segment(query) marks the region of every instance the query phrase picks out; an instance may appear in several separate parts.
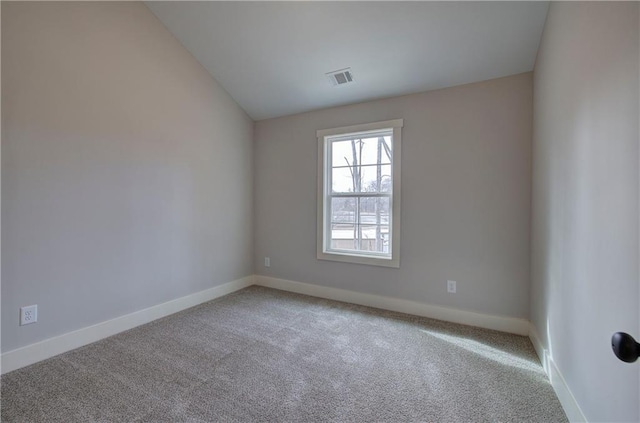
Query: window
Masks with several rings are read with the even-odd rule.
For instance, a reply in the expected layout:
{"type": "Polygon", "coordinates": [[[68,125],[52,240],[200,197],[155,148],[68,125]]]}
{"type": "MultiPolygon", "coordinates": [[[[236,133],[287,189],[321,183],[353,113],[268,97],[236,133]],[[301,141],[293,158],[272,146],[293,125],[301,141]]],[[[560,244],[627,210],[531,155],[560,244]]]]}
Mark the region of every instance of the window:
{"type": "Polygon", "coordinates": [[[400,215],[400,163],[402,119],[317,131],[318,143],[318,191],[317,258],[321,259],[393,267],[399,267],[400,215]]]}

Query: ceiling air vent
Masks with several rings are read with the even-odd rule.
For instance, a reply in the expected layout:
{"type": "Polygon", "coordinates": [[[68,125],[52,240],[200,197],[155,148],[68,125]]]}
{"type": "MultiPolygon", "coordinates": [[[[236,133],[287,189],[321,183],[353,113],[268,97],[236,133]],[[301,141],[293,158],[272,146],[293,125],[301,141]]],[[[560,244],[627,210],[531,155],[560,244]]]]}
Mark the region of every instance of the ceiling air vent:
{"type": "Polygon", "coordinates": [[[334,86],[338,85],[342,85],[352,83],[354,80],[353,74],[350,68],[345,68],[340,70],[329,72],[325,74],[327,76],[334,86]]]}

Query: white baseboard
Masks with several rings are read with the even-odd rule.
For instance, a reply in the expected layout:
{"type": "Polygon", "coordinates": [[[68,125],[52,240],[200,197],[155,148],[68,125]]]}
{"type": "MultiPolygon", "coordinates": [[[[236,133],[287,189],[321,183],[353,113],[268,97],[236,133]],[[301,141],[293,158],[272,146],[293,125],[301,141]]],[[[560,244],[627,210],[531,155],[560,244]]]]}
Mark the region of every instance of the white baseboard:
{"type": "Polygon", "coordinates": [[[548,376],[549,372],[548,366],[549,366],[548,360],[549,354],[541,340],[539,335],[534,325],[530,322],[529,337],[539,358],[545,372],[548,376]]]}
{"type": "Polygon", "coordinates": [[[570,422],[587,422],[586,418],[554,360],[541,340],[537,330],[532,323],[530,326],[529,336],[539,357],[544,369],[557,396],[564,410],[566,415],[570,422]]]}
{"type": "Polygon", "coordinates": [[[236,280],[205,290],[179,298],[84,328],[73,331],[10,351],[2,354],[1,359],[1,373],[3,374],[80,347],[102,339],[197,305],[231,293],[254,284],[254,275],[236,280]]]}
{"type": "Polygon", "coordinates": [[[525,319],[484,314],[422,303],[408,300],[362,293],[335,288],[257,275],[255,275],[255,284],[262,286],[334,300],[420,316],[462,324],[522,335],[529,335],[529,321],[525,319]]]}

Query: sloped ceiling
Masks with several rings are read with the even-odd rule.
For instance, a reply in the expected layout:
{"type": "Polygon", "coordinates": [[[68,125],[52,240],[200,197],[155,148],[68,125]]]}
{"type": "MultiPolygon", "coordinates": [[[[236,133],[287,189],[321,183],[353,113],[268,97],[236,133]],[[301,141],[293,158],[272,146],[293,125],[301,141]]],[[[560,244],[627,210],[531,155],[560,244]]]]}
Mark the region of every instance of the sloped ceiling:
{"type": "Polygon", "coordinates": [[[161,1],[145,3],[255,121],[327,107],[429,90],[532,71],[548,7],[548,2],[220,2],[161,1]],[[343,86],[333,86],[324,73],[351,66],[356,82],[343,86]]]}

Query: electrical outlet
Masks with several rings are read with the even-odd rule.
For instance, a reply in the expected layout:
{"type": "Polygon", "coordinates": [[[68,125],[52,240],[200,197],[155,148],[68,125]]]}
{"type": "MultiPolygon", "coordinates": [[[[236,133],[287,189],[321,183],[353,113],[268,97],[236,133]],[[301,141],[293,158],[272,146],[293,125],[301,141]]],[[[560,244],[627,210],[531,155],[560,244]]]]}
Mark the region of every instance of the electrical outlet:
{"type": "Polygon", "coordinates": [[[447,289],[448,293],[456,293],[456,281],[448,280],[447,283],[447,289]]]}
{"type": "Polygon", "coordinates": [[[37,321],[37,305],[33,305],[29,306],[21,307],[20,312],[20,325],[26,325],[38,322],[37,321]]]}
{"type": "Polygon", "coordinates": [[[264,260],[264,266],[266,267],[270,267],[270,259],[269,257],[265,257],[264,260]]]}

